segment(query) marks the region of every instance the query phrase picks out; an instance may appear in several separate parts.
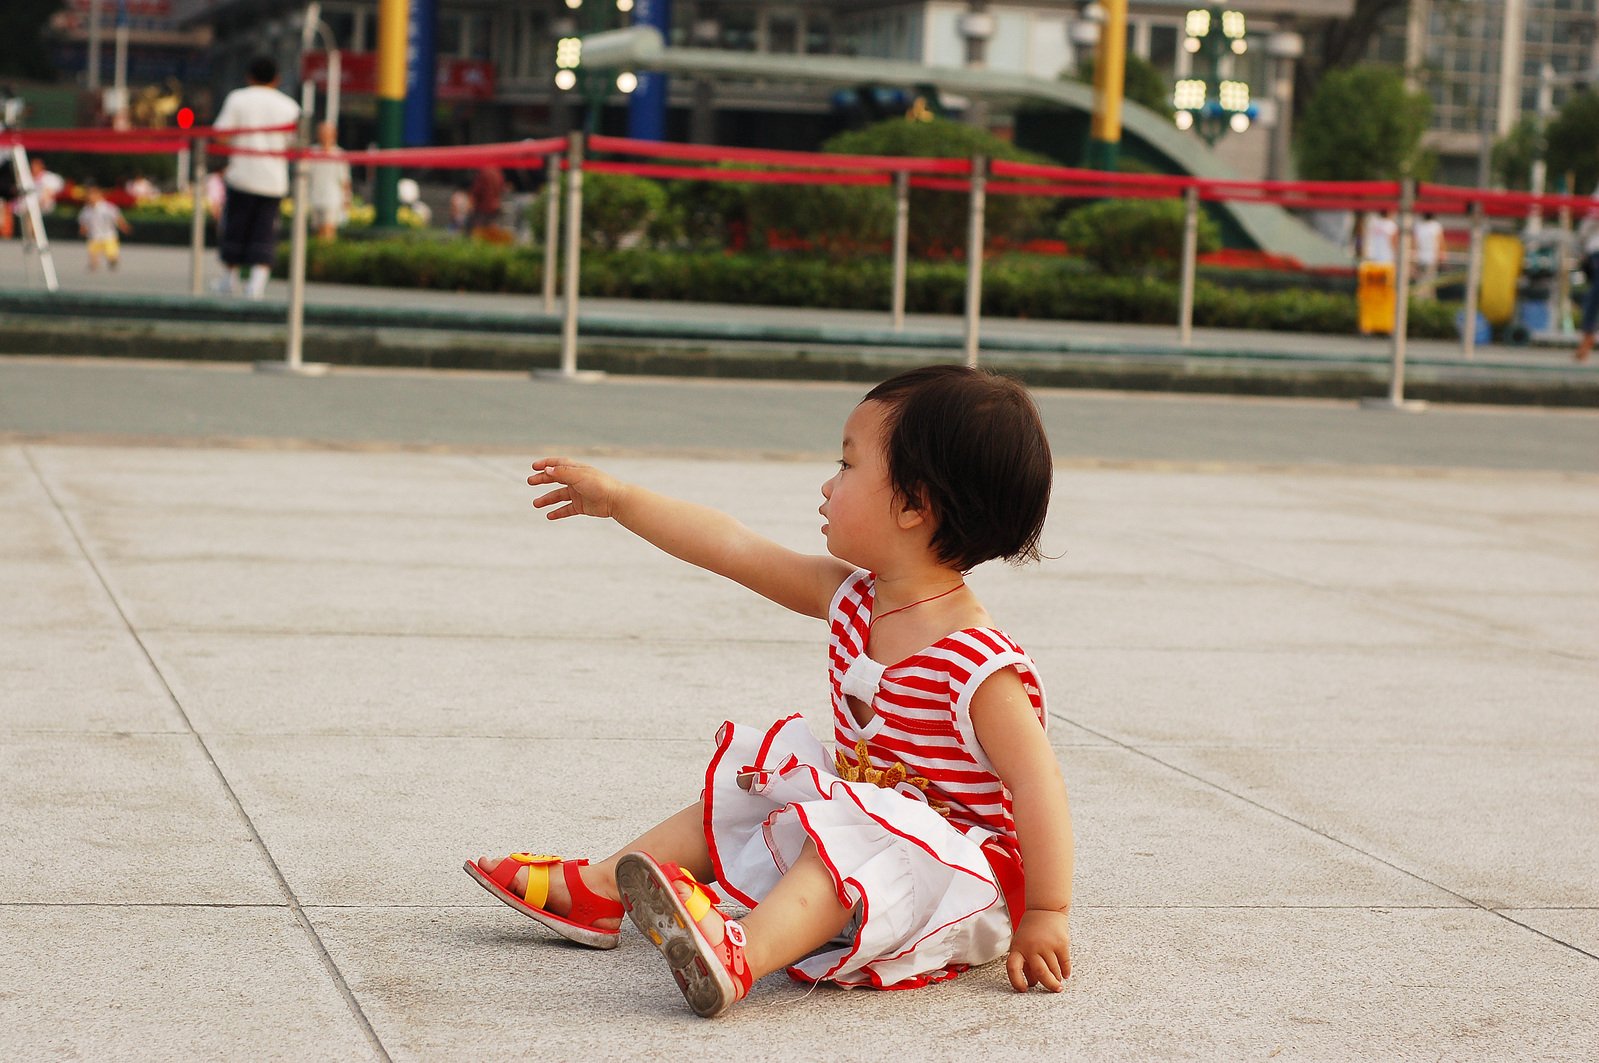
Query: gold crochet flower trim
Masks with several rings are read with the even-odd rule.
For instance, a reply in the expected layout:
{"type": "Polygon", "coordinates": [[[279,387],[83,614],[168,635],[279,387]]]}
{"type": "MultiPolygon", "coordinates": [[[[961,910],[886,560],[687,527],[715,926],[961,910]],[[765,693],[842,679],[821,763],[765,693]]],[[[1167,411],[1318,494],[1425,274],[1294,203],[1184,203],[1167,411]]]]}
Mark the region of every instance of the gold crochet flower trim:
{"type": "Polygon", "coordinates": [[[852,764],[841,749],[835,752],[835,765],[838,776],[845,781],[866,783],[887,789],[895,789],[902,783],[908,783],[922,792],[928,806],[945,818],[950,815],[949,804],[926,796],[931,782],[925,777],[910,775],[909,770],[902,762],[895,762],[885,769],[872,768],[867,742],[864,738],[858,740],[854,748],[856,761],[852,764]]]}

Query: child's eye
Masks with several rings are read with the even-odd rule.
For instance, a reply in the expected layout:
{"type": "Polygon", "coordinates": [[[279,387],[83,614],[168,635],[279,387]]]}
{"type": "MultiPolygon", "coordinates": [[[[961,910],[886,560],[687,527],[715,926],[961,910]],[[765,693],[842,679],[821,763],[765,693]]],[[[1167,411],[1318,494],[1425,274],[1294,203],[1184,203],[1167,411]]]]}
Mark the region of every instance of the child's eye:
{"type": "Polygon", "coordinates": [[[848,462],[840,458],[836,463],[841,471],[845,470],[851,467],[848,462]]]}

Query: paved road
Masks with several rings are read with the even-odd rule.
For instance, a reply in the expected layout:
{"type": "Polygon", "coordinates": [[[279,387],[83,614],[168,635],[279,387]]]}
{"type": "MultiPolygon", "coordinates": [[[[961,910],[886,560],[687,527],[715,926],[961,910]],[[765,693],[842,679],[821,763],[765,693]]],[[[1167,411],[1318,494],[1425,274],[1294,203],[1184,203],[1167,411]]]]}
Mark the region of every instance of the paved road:
{"type": "MultiPolygon", "coordinates": [[[[239,366],[0,358],[0,432],[16,437],[148,441],[287,440],[338,445],[408,445],[526,450],[561,447],[734,454],[831,454],[843,416],[865,389],[860,385],[612,378],[591,386],[532,378],[521,374],[338,370],[328,377],[308,379],[261,373],[239,366]]],[[[1058,457],[1063,460],[1534,469],[1578,473],[1599,472],[1599,412],[1437,406],[1416,415],[1378,412],[1345,402],[1095,393],[1046,389],[1036,392],[1058,457]]]]}

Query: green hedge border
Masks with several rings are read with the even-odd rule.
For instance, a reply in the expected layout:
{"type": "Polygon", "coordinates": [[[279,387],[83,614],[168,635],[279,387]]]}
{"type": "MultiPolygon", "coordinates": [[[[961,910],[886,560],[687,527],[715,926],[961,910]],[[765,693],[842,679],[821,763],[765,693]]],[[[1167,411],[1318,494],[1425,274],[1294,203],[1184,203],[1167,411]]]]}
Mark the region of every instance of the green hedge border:
{"type": "MultiPolygon", "coordinates": [[[[584,252],[580,282],[580,294],[590,297],[845,309],[887,310],[892,266],[886,259],[835,260],[785,254],[630,250],[584,252]]],[[[470,242],[438,243],[399,241],[312,243],[306,268],[311,281],[390,287],[531,294],[542,290],[542,251],[470,242]]],[[[984,266],[983,313],[1000,317],[1171,325],[1177,320],[1179,291],[1175,282],[1099,275],[1070,259],[1014,255],[990,259],[984,266]]],[[[1356,304],[1351,294],[1304,289],[1253,291],[1201,280],[1195,294],[1195,324],[1204,327],[1347,334],[1357,332],[1356,304]]],[[[962,262],[912,262],[908,270],[906,299],[909,312],[955,314],[963,311],[966,270],[962,262]]],[[[1455,339],[1458,304],[1412,300],[1409,333],[1416,338],[1455,339]]],[[[286,249],[280,249],[279,274],[286,275],[286,249]]]]}

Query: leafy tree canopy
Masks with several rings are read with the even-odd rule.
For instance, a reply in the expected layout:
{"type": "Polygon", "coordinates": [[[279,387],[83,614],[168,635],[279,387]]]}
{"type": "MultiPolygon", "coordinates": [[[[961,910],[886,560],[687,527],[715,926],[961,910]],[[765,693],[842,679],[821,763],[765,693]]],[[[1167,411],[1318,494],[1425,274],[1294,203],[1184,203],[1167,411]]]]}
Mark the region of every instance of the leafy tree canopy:
{"type": "Polygon", "coordinates": [[[1295,129],[1295,148],[1302,177],[1313,180],[1394,180],[1406,175],[1424,177],[1431,161],[1422,155],[1419,145],[1430,116],[1431,102],[1427,94],[1406,90],[1402,73],[1388,66],[1366,65],[1330,72],[1323,80],[1295,129]]]}
{"type": "Polygon", "coordinates": [[[1571,191],[1580,193],[1593,190],[1599,179],[1599,94],[1590,89],[1570,97],[1546,130],[1548,172],[1551,182],[1568,173],[1574,174],[1575,183],[1571,191]]]}
{"type": "MultiPolygon", "coordinates": [[[[1125,58],[1124,94],[1126,99],[1136,102],[1169,120],[1174,116],[1173,99],[1173,84],[1148,60],[1129,52],[1125,58]]],[[[1095,62],[1093,57],[1087,57],[1080,62],[1075,73],[1062,75],[1092,85],[1094,80],[1095,62]]]]}
{"type": "Polygon", "coordinates": [[[1532,164],[1544,151],[1545,137],[1537,116],[1528,115],[1521,118],[1508,134],[1494,145],[1492,156],[1493,171],[1498,180],[1508,189],[1522,191],[1530,189],[1532,164]]]}

